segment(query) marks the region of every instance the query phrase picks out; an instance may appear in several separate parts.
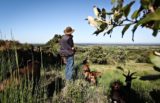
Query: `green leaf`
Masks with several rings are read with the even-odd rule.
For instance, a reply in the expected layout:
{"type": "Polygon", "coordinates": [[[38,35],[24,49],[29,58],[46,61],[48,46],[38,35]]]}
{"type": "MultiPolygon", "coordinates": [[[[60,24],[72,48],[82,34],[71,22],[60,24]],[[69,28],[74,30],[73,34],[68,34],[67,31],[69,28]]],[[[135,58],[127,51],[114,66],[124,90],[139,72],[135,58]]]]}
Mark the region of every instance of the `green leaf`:
{"type": "MultiPolygon", "coordinates": [[[[134,34],[139,25],[146,24],[147,22],[154,21],[159,22],[160,20],[160,8],[159,8],[153,13],[147,14],[145,17],[138,21],[138,23],[133,27],[132,32],[133,33],[132,35],[132,39],[134,42],[134,34]]],[[[157,31],[156,30],[158,29],[154,30],[155,31],[151,34],[154,36],[157,35],[157,31]]]]}
{"type": "Polygon", "coordinates": [[[133,35],[134,34],[138,26],[136,25],[135,25],[132,30],[133,35]]]}
{"type": "Polygon", "coordinates": [[[137,27],[140,25],[145,24],[148,22],[153,21],[157,21],[155,22],[160,21],[160,8],[159,8],[153,13],[147,14],[145,17],[138,21],[138,23],[134,26],[137,27]]]}
{"type": "Polygon", "coordinates": [[[131,24],[127,24],[127,26],[126,24],[122,31],[122,39],[123,37],[125,32],[127,31],[131,24]]]}
{"type": "Polygon", "coordinates": [[[111,0],[111,4],[114,4],[116,0],[111,0]]]}
{"type": "Polygon", "coordinates": [[[107,15],[112,15],[114,13],[112,12],[106,12],[107,15]]]}
{"type": "MultiPolygon", "coordinates": [[[[159,24],[160,20],[160,8],[159,8],[153,13],[147,14],[145,17],[138,21],[138,23],[134,26],[132,30],[133,35],[134,37],[134,33],[138,26],[141,25],[146,24],[146,23],[151,21],[155,21],[155,23],[158,22],[159,24]]],[[[160,29],[159,27],[158,29],[154,29],[153,33],[151,34],[154,36],[158,35],[157,34],[157,30],[160,29]]]]}
{"type": "Polygon", "coordinates": [[[130,10],[131,6],[136,2],[134,1],[131,2],[122,8],[124,16],[127,17],[130,12],[130,10]]]}
{"type": "Polygon", "coordinates": [[[98,30],[98,29],[92,34],[96,34],[97,37],[102,31],[103,33],[103,30],[98,30]]]}
{"type": "Polygon", "coordinates": [[[157,36],[158,32],[158,30],[153,30],[152,36],[153,35],[155,38],[157,36]]]}
{"type": "Polygon", "coordinates": [[[110,34],[110,37],[113,30],[116,26],[109,26],[108,29],[104,34],[105,37],[106,34],[110,34]]]}
{"type": "Polygon", "coordinates": [[[132,41],[134,41],[134,34],[136,30],[138,27],[139,26],[135,25],[132,30],[132,41]]]}
{"type": "Polygon", "coordinates": [[[155,6],[159,7],[160,5],[160,4],[159,0],[154,0],[154,6],[155,6]]]}
{"type": "Polygon", "coordinates": [[[141,0],[140,2],[142,6],[144,9],[148,9],[148,7],[151,2],[151,0],[141,0]]]}
{"type": "Polygon", "coordinates": [[[160,29],[160,21],[156,21],[155,23],[154,21],[154,25],[153,29],[156,30],[160,29]]]}
{"type": "Polygon", "coordinates": [[[139,14],[139,10],[135,10],[131,17],[132,19],[136,19],[137,18],[139,14]]]}
{"type": "Polygon", "coordinates": [[[107,33],[107,34],[111,34],[113,30],[113,28],[112,28],[108,30],[107,33]]]}
{"type": "Polygon", "coordinates": [[[121,13],[117,15],[114,15],[114,21],[116,22],[120,21],[118,20],[124,15],[121,13]]]}

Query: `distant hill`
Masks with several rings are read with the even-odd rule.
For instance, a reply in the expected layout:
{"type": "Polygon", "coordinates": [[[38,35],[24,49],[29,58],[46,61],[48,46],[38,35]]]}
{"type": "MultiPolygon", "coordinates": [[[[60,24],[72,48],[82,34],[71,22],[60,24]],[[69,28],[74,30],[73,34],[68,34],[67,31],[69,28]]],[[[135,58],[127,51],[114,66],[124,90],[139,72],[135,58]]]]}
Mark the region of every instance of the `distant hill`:
{"type": "Polygon", "coordinates": [[[147,43],[133,43],[135,44],[131,43],[76,43],[76,45],[83,46],[92,46],[96,45],[103,46],[160,46],[160,44],[158,43],[151,43],[153,44],[147,43]]]}

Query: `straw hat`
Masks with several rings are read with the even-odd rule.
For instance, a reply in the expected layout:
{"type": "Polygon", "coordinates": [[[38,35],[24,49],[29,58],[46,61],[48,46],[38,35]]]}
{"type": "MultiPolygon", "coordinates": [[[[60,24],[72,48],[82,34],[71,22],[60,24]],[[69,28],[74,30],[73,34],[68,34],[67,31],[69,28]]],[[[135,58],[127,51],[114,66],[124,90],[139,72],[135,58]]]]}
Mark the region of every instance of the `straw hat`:
{"type": "Polygon", "coordinates": [[[69,26],[65,28],[64,33],[67,34],[71,34],[76,30],[73,29],[69,26]]]}

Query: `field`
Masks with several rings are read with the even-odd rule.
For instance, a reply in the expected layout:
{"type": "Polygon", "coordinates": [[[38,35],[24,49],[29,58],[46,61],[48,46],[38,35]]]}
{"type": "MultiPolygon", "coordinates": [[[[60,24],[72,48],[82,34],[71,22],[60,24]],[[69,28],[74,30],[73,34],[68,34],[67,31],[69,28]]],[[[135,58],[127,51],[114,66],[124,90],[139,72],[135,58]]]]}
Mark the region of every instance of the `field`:
{"type": "Polygon", "coordinates": [[[77,51],[75,55],[75,66],[77,71],[78,69],[78,74],[73,82],[66,83],[65,78],[65,66],[60,63],[58,58],[57,53],[58,46],[48,49],[48,46],[40,45],[41,50],[39,52],[37,49],[37,45],[32,46],[28,45],[20,45],[19,47],[15,47],[11,49],[5,49],[1,47],[0,60],[1,60],[0,69],[0,87],[4,80],[9,80],[9,82],[5,83],[5,89],[0,92],[0,103],[62,103],[109,103],[110,87],[111,82],[119,80],[125,85],[125,78],[122,74],[127,74],[129,70],[131,73],[136,72],[134,76],[137,78],[132,81],[131,89],[136,93],[136,100],[133,96],[134,103],[159,103],[160,91],[160,74],[159,69],[154,68],[154,65],[150,62],[149,57],[150,53],[155,50],[160,52],[160,46],[131,46],[126,45],[121,46],[113,45],[76,45],[77,51]],[[16,84],[17,78],[14,78],[15,75],[8,77],[7,72],[11,73],[18,68],[24,65],[28,59],[34,60],[38,60],[41,65],[41,74],[40,79],[33,94],[32,95],[33,83],[34,83],[33,79],[30,81],[26,80],[22,75],[23,78],[18,79],[18,84],[16,84]],[[98,71],[102,73],[101,78],[98,78],[98,82],[97,86],[94,85],[84,80],[82,73],[82,67],[81,63],[87,56],[89,59],[89,66],[92,71],[98,71]],[[30,50],[34,48],[34,50],[30,50]]]}

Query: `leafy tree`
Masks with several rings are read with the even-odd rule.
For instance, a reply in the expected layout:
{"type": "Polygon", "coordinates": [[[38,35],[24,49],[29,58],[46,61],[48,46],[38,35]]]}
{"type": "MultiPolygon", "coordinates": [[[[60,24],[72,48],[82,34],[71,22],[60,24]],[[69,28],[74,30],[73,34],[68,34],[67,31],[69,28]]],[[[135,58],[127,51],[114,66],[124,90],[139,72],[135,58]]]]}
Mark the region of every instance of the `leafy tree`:
{"type": "Polygon", "coordinates": [[[153,31],[152,35],[156,37],[160,29],[160,4],[159,0],[130,0],[131,1],[127,4],[124,3],[124,0],[111,0],[111,4],[113,5],[111,10],[109,11],[103,8],[101,9],[97,8],[99,7],[94,6],[93,10],[96,17],[94,18],[90,16],[87,19],[89,24],[92,26],[96,27],[96,31],[93,34],[99,35],[100,33],[104,32],[104,35],[108,34],[111,36],[112,31],[117,27],[122,26],[123,26],[122,32],[122,37],[123,37],[126,31],[131,27],[132,27],[132,39],[134,42],[134,34],[137,29],[139,26],[151,29],[153,31]],[[140,1],[140,6],[135,11],[131,12],[131,9],[134,4],[135,6],[135,2],[139,2],[140,1]]]}
{"type": "Polygon", "coordinates": [[[53,38],[46,43],[46,45],[50,45],[54,44],[59,43],[59,40],[63,37],[61,35],[57,34],[55,34],[53,38]]]}
{"type": "Polygon", "coordinates": [[[45,46],[49,47],[49,50],[50,48],[52,52],[57,53],[59,48],[59,42],[62,37],[61,35],[57,34],[55,34],[53,38],[47,42],[45,46]]]}

